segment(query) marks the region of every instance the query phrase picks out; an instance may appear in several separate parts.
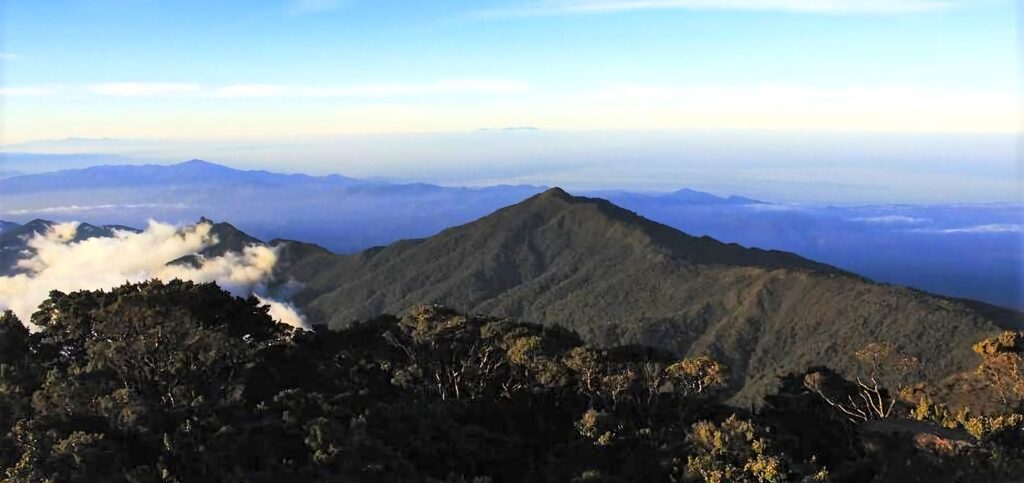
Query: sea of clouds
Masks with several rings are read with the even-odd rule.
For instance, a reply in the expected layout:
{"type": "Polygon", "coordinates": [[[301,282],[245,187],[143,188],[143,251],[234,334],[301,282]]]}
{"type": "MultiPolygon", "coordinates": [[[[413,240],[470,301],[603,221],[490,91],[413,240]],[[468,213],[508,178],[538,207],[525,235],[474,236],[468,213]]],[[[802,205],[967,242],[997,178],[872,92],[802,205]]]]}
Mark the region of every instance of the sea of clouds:
{"type": "Polygon", "coordinates": [[[167,264],[182,257],[195,255],[218,242],[211,232],[212,224],[204,223],[182,227],[150,220],[146,229],[138,233],[116,229],[113,237],[98,237],[74,241],[79,222],[61,223],[27,241],[33,253],[17,263],[21,273],[0,277],[0,310],[10,309],[24,322],[28,323],[31,315],[52,290],[66,291],[108,289],[129,282],[138,282],[154,279],[167,280],[178,279],[202,283],[213,282],[235,295],[242,296],[254,295],[270,307],[269,314],[276,320],[295,327],[307,328],[306,322],[293,305],[268,297],[267,290],[278,256],[275,248],[255,245],[247,247],[241,252],[228,252],[221,256],[200,258],[198,266],[185,263],[167,264]]]}

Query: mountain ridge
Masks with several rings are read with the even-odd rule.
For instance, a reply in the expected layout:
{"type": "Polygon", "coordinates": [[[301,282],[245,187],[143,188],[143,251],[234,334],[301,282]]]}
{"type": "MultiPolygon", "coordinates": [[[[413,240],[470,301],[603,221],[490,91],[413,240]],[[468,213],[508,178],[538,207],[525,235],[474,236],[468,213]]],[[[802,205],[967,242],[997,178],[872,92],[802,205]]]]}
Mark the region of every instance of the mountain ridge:
{"type": "MultiPolygon", "coordinates": [[[[313,244],[276,239],[268,243],[279,252],[275,280],[295,293],[293,301],[314,322],[339,328],[386,313],[396,314],[423,303],[441,303],[467,313],[487,314],[570,328],[595,345],[649,344],[680,356],[710,355],[726,364],[733,375],[733,402],[743,405],[773,391],[779,375],[822,364],[848,372],[855,368],[853,353],[869,343],[884,341],[899,344],[928,362],[925,379],[936,382],[978,365],[970,345],[1006,327],[1024,327],[1024,314],[975,302],[941,297],[902,287],[878,284],[852,273],[785,252],[750,249],[704,237],[694,237],[642,217],[605,200],[573,196],[556,187],[464,225],[449,228],[432,237],[402,241],[348,255],[338,255],[313,244]]],[[[218,242],[199,255],[209,256],[262,243],[228,223],[199,219],[211,223],[218,242]]],[[[49,226],[42,219],[33,225],[49,226]]]]}
{"type": "MultiPolygon", "coordinates": [[[[498,184],[476,188],[445,186],[421,182],[392,182],[354,178],[335,173],[324,175],[312,175],[300,173],[281,173],[272,171],[239,169],[197,158],[172,164],[101,164],[80,168],[61,169],[48,172],[20,174],[0,179],[0,188],[11,194],[40,191],[50,191],[72,188],[92,188],[116,186],[122,183],[143,184],[159,183],[184,184],[199,182],[214,183],[229,180],[234,182],[245,181],[274,184],[304,182],[331,184],[353,188],[371,189],[383,187],[401,187],[405,189],[428,190],[468,190],[533,188],[539,191],[546,190],[547,186],[524,184],[498,184]],[[78,186],[69,186],[72,181],[66,178],[72,178],[78,186]]],[[[767,202],[736,195],[720,196],[687,188],[669,192],[639,192],[619,190],[587,190],[584,195],[606,198],[639,199],[683,202],[699,204],[768,204],[767,202]]]]}
{"type": "Polygon", "coordinates": [[[969,349],[974,342],[1003,328],[1021,326],[1022,314],[1005,309],[976,306],[902,287],[878,284],[860,276],[788,253],[749,249],[704,237],[692,237],[601,200],[571,196],[562,189],[552,189],[470,223],[442,231],[434,237],[404,241],[346,256],[329,254],[308,246],[279,242],[283,262],[279,276],[304,284],[294,300],[312,319],[339,329],[382,313],[399,313],[416,304],[438,302],[468,313],[484,313],[570,328],[595,345],[648,344],[681,355],[709,354],[729,365],[738,379],[733,384],[736,403],[754,402],[772,390],[780,375],[822,363],[849,371],[855,367],[854,352],[873,342],[886,341],[904,345],[931,362],[925,371],[930,380],[938,380],[977,365],[976,357],[969,349]],[[957,348],[946,352],[938,349],[951,344],[957,348]]]}
{"type": "Polygon", "coordinates": [[[350,185],[362,183],[355,179],[335,174],[324,176],[313,176],[302,174],[284,174],[261,170],[242,170],[198,159],[169,165],[155,164],[98,165],[85,168],[67,169],[44,173],[30,174],[0,179],[0,189],[10,194],[29,192],[105,188],[121,186],[128,182],[134,185],[176,185],[197,183],[210,184],[244,181],[258,183],[282,184],[299,182],[350,185]]]}

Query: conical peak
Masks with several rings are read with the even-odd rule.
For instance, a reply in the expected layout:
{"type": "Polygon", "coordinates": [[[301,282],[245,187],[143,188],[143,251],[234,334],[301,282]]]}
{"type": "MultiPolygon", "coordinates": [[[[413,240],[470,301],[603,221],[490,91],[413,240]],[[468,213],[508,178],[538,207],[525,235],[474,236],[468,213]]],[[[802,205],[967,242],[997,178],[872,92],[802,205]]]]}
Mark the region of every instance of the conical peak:
{"type": "Polygon", "coordinates": [[[561,188],[557,187],[553,187],[543,192],[537,196],[540,199],[553,199],[572,200],[574,197],[570,194],[561,188]]]}

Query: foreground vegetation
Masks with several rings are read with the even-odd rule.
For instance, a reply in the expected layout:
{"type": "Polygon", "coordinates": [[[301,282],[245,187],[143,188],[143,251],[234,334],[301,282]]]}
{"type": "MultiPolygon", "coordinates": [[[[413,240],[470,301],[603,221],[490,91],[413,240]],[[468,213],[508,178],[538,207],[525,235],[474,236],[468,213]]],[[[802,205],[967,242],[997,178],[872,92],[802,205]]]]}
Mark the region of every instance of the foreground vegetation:
{"type": "Polygon", "coordinates": [[[729,369],[709,357],[682,359],[645,347],[591,348],[567,330],[493,318],[461,315],[437,306],[418,307],[401,318],[383,317],[339,331],[300,332],[273,322],[257,301],[234,298],[214,285],[177,282],[126,285],[109,292],[53,293],[30,321],[42,329],[32,334],[9,312],[0,317],[0,473],[13,481],[477,481],[1007,481],[1024,472],[1024,424],[1019,413],[1024,389],[1021,334],[1010,333],[978,343],[979,369],[937,388],[914,384],[915,369],[925,363],[882,341],[858,352],[864,372],[841,375],[822,367],[784,377],[779,391],[748,411],[725,405],[729,369]],[[953,394],[970,388],[995,401],[982,410],[952,405],[953,394]]]}

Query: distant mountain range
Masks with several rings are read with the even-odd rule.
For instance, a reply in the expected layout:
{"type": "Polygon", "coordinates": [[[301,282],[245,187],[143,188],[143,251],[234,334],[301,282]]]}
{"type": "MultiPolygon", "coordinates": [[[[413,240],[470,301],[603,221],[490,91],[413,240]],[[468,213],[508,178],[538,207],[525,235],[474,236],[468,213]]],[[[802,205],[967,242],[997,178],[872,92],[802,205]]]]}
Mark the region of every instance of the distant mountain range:
{"type": "MultiPolygon", "coordinates": [[[[682,355],[708,354],[728,365],[732,377],[733,403],[755,402],[774,389],[780,375],[821,364],[851,372],[855,367],[854,352],[873,342],[891,342],[923,360],[923,379],[938,384],[978,365],[970,345],[1005,328],[1024,328],[1023,313],[966,300],[950,299],[907,288],[876,283],[852,273],[786,252],[746,248],[707,237],[691,236],[600,199],[577,197],[555,187],[467,224],[445,230],[429,238],[403,241],[349,255],[339,255],[313,244],[277,239],[267,243],[277,248],[276,284],[292,286],[293,301],[312,322],[338,328],[385,313],[400,313],[419,303],[439,303],[471,313],[485,313],[571,328],[590,343],[601,345],[644,344],[682,355]]],[[[212,257],[263,242],[224,222],[212,224],[218,243],[195,255],[171,263],[198,263],[198,257],[212,257]]],[[[28,234],[44,232],[53,222],[38,220],[20,226],[3,228],[0,237],[5,256],[21,253],[28,234]]],[[[117,227],[80,225],[75,239],[108,235],[117,227]]]]}
{"type": "Polygon", "coordinates": [[[128,165],[96,166],[80,169],[63,170],[49,173],[26,175],[0,180],[0,190],[10,194],[51,192],[56,191],[151,186],[159,187],[180,186],[215,186],[223,189],[231,185],[246,184],[270,186],[322,187],[349,186],[361,183],[356,180],[339,175],[317,177],[300,174],[279,174],[261,170],[245,171],[196,159],[173,165],[128,165]]]}
{"type": "MultiPolygon", "coordinates": [[[[495,189],[526,189],[539,192],[547,187],[527,185],[502,185],[479,189],[445,187],[423,183],[405,184],[360,180],[336,174],[321,176],[276,173],[263,170],[241,170],[197,159],[170,165],[103,165],[44,173],[15,176],[0,180],[0,192],[10,195],[81,190],[101,190],[107,188],[135,188],[143,186],[166,188],[177,186],[214,186],[225,190],[240,184],[264,188],[290,187],[312,189],[341,188],[358,191],[388,190],[445,191],[468,192],[495,189]]],[[[635,202],[707,204],[758,204],[763,202],[739,196],[722,197],[686,188],[674,192],[653,194],[624,191],[588,191],[589,195],[635,202]]]]}
{"type": "Polygon", "coordinates": [[[103,220],[107,223],[140,226],[150,218],[177,223],[189,223],[202,216],[230,220],[262,239],[283,236],[313,240],[337,251],[349,252],[406,238],[427,236],[452,225],[467,222],[503,206],[517,202],[544,189],[530,186],[499,186],[477,189],[444,187],[426,184],[396,184],[355,180],[340,175],[318,176],[239,170],[197,160],[173,165],[135,165],[101,166],[0,179],[0,219],[27,221],[34,218],[103,220]]]}
{"type": "MultiPolygon", "coordinates": [[[[6,213],[0,212],[0,219],[56,218],[61,219],[102,219],[109,224],[142,225],[149,217],[184,224],[202,216],[231,220],[262,238],[289,237],[314,241],[336,251],[350,252],[407,238],[429,236],[447,227],[467,222],[545,190],[544,186],[502,185],[480,188],[446,187],[422,183],[404,184],[359,180],[339,175],[316,176],[274,173],[260,170],[240,170],[200,160],[193,160],[173,165],[105,165],[0,179],[0,205],[8,209],[6,213]]],[[[616,193],[621,196],[658,203],[727,204],[742,202],[740,198],[721,198],[705,193],[685,190],[664,195],[616,193]]]]}
{"type": "MultiPolygon", "coordinates": [[[[339,175],[319,176],[240,170],[199,160],[171,165],[121,165],[99,166],[0,179],[0,219],[23,223],[36,219],[88,221],[96,225],[142,226],[150,219],[186,225],[203,216],[229,221],[259,239],[287,238],[312,242],[338,253],[352,253],[402,240],[434,236],[448,227],[464,224],[544,191],[544,186],[506,185],[471,188],[361,180],[339,175]]],[[[670,193],[640,193],[617,190],[584,191],[579,194],[603,198],[647,218],[694,235],[706,235],[729,242],[788,251],[879,280],[916,287],[938,293],[1024,309],[1024,253],[1019,249],[1024,235],[1024,206],[1017,204],[969,205],[892,205],[841,207],[777,204],[739,196],[720,196],[684,188],[670,193]]]]}
{"type": "Polygon", "coordinates": [[[130,159],[119,155],[109,154],[101,154],[79,153],[73,154],[49,153],[0,152],[0,179],[18,176],[68,169],[78,169],[102,165],[119,165],[130,164],[130,159]]]}
{"type": "Polygon", "coordinates": [[[734,196],[722,197],[690,189],[686,188],[674,192],[654,194],[623,191],[590,191],[585,193],[589,196],[615,200],[618,204],[640,205],[654,207],[665,207],[682,204],[693,205],[740,205],[765,204],[765,202],[740,196],[734,196]]]}

